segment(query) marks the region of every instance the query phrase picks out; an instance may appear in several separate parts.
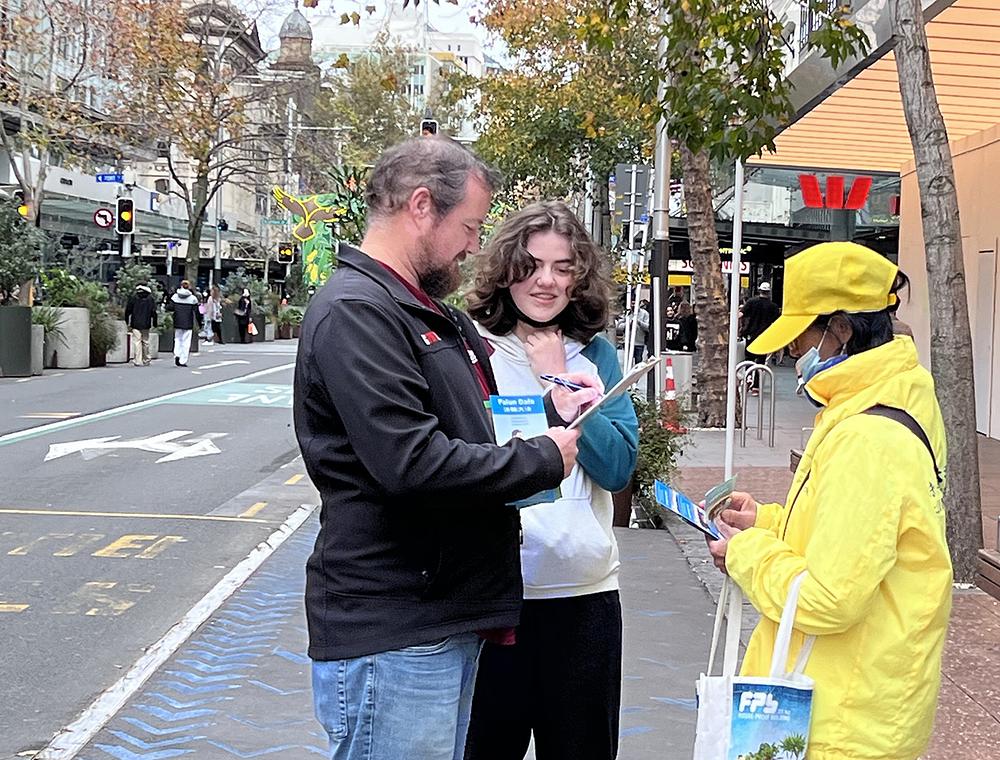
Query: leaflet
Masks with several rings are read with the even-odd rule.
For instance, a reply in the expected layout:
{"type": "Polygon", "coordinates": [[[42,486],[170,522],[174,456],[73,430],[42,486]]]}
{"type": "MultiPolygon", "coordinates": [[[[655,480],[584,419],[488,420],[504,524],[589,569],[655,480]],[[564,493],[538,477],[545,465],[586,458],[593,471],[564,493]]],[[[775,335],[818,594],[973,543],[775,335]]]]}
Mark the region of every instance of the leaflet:
{"type": "Polygon", "coordinates": [[[527,439],[545,434],[549,427],[542,396],[525,395],[523,396],[490,396],[490,405],[496,441],[497,445],[503,445],[515,438],[527,439]]]}
{"type": "Polygon", "coordinates": [[[688,524],[714,539],[720,539],[721,535],[714,521],[728,505],[735,486],[735,478],[731,478],[709,490],[705,497],[704,506],[697,504],[688,497],[659,480],[655,482],[654,495],[658,504],[677,515],[688,524]]]}

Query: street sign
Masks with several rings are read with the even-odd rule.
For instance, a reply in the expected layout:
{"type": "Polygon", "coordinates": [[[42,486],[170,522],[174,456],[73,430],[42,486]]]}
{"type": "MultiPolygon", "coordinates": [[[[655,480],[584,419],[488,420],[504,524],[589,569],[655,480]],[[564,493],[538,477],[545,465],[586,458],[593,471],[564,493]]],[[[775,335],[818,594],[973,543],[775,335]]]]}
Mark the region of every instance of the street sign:
{"type": "Polygon", "coordinates": [[[94,223],[99,227],[103,229],[110,229],[114,224],[116,218],[113,210],[106,208],[99,208],[94,212],[93,217],[94,223]]]}
{"type": "Polygon", "coordinates": [[[117,173],[106,173],[104,174],[97,174],[95,175],[97,183],[124,183],[124,178],[123,174],[117,173]]]}
{"type": "Polygon", "coordinates": [[[618,164],[615,170],[614,214],[617,219],[624,222],[638,219],[649,208],[649,200],[650,180],[652,173],[652,166],[640,164],[618,164]]]}

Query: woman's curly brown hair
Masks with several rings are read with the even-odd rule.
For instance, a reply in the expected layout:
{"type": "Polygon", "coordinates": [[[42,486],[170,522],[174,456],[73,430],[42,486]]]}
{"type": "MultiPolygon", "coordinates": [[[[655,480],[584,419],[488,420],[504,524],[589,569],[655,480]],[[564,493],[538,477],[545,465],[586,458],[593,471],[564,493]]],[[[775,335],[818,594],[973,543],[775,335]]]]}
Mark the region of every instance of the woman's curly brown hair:
{"type": "Polygon", "coordinates": [[[545,201],[532,204],[508,217],[490,240],[480,259],[473,287],[467,296],[470,316],[495,335],[507,335],[515,328],[517,318],[509,292],[510,286],[529,277],[537,267],[526,247],[529,237],[534,233],[552,231],[567,238],[573,255],[574,283],[570,289],[570,303],[558,318],[558,326],[567,337],[585,344],[607,327],[612,289],[607,263],[600,248],[595,244],[578,218],[563,202],[545,201]]]}

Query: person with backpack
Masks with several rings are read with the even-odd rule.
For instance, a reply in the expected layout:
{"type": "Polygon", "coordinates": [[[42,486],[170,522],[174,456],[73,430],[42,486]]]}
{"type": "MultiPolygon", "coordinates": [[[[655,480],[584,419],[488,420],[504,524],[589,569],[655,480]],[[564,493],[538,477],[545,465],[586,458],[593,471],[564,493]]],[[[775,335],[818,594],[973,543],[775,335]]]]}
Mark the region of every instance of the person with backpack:
{"type": "Polygon", "coordinates": [[[753,354],[766,355],[786,346],[797,359],[802,394],[820,410],[784,505],[758,504],[749,494],[736,494],[718,524],[724,538],[709,543],[716,565],[731,577],[761,614],[743,661],[742,675],[767,676],[779,622],[791,583],[803,573],[789,655],[789,664],[812,642],[804,673],[815,681],[808,760],[912,760],[922,754],[930,739],[940,683],[941,662],[951,604],[953,572],[946,539],[943,497],[947,461],[945,430],[931,374],[920,365],[912,338],[894,334],[893,319],[900,289],[908,283],[895,264],[872,250],[853,243],[837,242],[816,245],[786,260],[782,315],[748,347],[753,354]]]}

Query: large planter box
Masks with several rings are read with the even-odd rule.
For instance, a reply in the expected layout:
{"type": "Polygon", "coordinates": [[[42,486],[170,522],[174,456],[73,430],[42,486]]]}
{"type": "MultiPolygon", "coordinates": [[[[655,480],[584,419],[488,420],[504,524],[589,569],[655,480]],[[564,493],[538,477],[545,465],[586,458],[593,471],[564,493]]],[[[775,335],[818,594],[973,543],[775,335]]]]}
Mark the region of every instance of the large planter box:
{"type": "Polygon", "coordinates": [[[190,353],[193,354],[199,353],[199,333],[196,327],[192,332],[191,342],[190,349],[190,353]]]}
{"type": "Polygon", "coordinates": [[[276,327],[273,321],[268,320],[265,325],[264,330],[264,337],[265,341],[271,341],[273,342],[276,338],[276,327]]]}
{"type": "Polygon", "coordinates": [[[238,324],[232,307],[228,305],[223,305],[222,338],[225,343],[238,343],[240,339],[238,324]]]}
{"type": "Polygon", "coordinates": [[[288,340],[292,338],[293,325],[289,324],[282,324],[278,326],[277,337],[280,340],[288,340]]]}
{"type": "Polygon", "coordinates": [[[118,343],[116,348],[107,352],[106,359],[107,363],[127,363],[130,358],[129,349],[130,337],[126,322],[122,320],[114,321],[115,328],[118,338],[118,343]]]}
{"type": "Polygon", "coordinates": [[[159,345],[160,341],[160,334],[155,331],[150,331],[149,338],[149,345],[150,359],[154,360],[158,358],[159,345]]]}
{"type": "Polygon", "coordinates": [[[31,375],[31,338],[32,334],[31,309],[28,305],[0,307],[0,376],[11,377],[27,377],[31,375]]]}
{"type": "Polygon", "coordinates": [[[59,328],[62,335],[61,340],[57,341],[54,354],[56,367],[62,369],[84,369],[90,366],[90,314],[86,308],[74,307],[64,307],[58,309],[60,317],[59,328]]]}
{"type": "Polygon", "coordinates": [[[263,316],[253,316],[252,320],[257,329],[257,335],[253,336],[253,342],[258,343],[263,343],[266,339],[266,318],[263,316]]]}
{"type": "Polygon", "coordinates": [[[299,338],[301,330],[301,324],[292,325],[292,329],[291,334],[292,339],[295,339],[299,338]]]}
{"type": "Polygon", "coordinates": [[[43,374],[44,364],[44,327],[41,325],[32,325],[31,332],[31,371],[32,375],[39,375],[43,374]]]}
{"type": "Polygon", "coordinates": [[[168,330],[164,330],[159,333],[158,344],[158,351],[172,353],[174,346],[174,334],[172,329],[168,330]]]}

